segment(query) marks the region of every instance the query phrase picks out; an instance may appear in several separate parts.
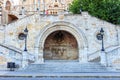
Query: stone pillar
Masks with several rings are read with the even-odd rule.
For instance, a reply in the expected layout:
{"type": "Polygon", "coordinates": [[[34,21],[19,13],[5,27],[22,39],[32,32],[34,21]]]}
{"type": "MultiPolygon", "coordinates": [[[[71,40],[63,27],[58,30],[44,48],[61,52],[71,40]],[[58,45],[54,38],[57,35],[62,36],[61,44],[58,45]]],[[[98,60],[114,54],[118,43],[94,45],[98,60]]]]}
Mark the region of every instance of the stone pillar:
{"type": "Polygon", "coordinates": [[[101,61],[100,61],[102,65],[107,66],[106,56],[107,56],[105,52],[106,51],[101,51],[100,55],[101,59],[101,61]]]}
{"type": "Polygon", "coordinates": [[[36,61],[35,62],[36,64],[40,64],[44,63],[43,52],[43,50],[40,50],[37,46],[35,49],[35,55],[36,61]]]}
{"type": "Polygon", "coordinates": [[[22,54],[22,67],[23,69],[27,67],[28,65],[28,56],[26,51],[23,51],[22,54]]]}
{"type": "Polygon", "coordinates": [[[38,56],[39,59],[38,60],[40,64],[43,64],[44,62],[43,54],[43,50],[40,50],[40,52],[38,56]]]}
{"type": "Polygon", "coordinates": [[[88,56],[87,58],[88,54],[87,55],[88,51],[86,50],[88,50],[86,46],[84,49],[84,62],[88,62],[88,56]]]}
{"type": "Polygon", "coordinates": [[[88,62],[87,59],[87,48],[86,47],[84,48],[79,50],[79,62],[83,63],[87,63],[88,62]],[[82,58],[82,59],[81,60],[81,58],[82,58]]]}
{"type": "Polygon", "coordinates": [[[35,63],[39,62],[38,61],[38,47],[35,47],[35,63]]]}

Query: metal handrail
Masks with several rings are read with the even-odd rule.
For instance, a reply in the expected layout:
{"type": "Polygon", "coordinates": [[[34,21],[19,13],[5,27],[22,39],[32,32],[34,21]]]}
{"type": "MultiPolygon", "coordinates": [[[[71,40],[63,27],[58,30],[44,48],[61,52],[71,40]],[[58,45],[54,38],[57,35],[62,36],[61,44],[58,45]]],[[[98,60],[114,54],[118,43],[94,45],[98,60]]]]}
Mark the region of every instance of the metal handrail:
{"type": "Polygon", "coordinates": [[[15,47],[6,45],[7,44],[0,44],[0,46],[4,47],[8,49],[21,54],[22,52],[23,51],[15,47]]]}

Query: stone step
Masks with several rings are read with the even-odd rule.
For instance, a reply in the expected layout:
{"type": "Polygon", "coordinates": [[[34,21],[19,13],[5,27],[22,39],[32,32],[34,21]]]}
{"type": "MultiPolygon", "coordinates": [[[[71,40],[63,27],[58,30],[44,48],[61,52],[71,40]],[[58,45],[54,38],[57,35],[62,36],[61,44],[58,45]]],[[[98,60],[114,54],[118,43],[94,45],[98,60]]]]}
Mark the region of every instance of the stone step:
{"type": "Polygon", "coordinates": [[[73,73],[84,72],[106,72],[107,70],[107,68],[103,66],[99,63],[91,63],[93,62],[86,63],[72,62],[46,62],[43,64],[31,64],[24,70],[21,71],[26,72],[39,72],[48,73],[52,73],[56,72],[60,73],[65,72],[63,73],[68,72],[66,73],[73,72],[71,73],[75,72],[73,73]]]}

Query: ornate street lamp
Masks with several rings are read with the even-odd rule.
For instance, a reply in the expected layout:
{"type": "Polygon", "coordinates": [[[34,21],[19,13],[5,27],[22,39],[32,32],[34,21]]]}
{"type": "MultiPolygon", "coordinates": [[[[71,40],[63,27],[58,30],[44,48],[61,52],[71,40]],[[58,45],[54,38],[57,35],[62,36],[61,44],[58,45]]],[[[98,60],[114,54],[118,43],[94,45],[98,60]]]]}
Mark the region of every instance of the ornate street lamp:
{"type": "Polygon", "coordinates": [[[104,37],[104,32],[103,28],[101,28],[100,33],[102,41],[102,47],[101,51],[105,51],[104,46],[104,44],[103,37],[104,39],[103,35],[104,37]]]}
{"type": "Polygon", "coordinates": [[[28,31],[27,26],[24,31],[24,35],[25,41],[25,47],[24,51],[27,51],[27,39],[28,31]]]}

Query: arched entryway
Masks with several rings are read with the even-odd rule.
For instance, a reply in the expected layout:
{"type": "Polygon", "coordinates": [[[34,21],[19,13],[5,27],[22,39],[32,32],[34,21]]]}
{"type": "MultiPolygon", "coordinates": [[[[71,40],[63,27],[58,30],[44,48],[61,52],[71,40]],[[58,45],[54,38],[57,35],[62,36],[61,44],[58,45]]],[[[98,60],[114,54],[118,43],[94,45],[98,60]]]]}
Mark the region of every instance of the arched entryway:
{"type": "MultiPolygon", "coordinates": [[[[87,45],[88,45],[86,37],[82,30],[76,26],[68,22],[58,21],[59,22],[55,22],[48,25],[41,29],[36,39],[35,45],[35,49],[36,63],[44,63],[46,59],[47,60],[48,58],[48,60],[52,59],[51,60],[77,60],[78,58],[79,62],[87,62],[87,45]],[[50,49],[49,51],[49,48],[46,46],[51,46],[46,44],[48,43],[46,42],[49,42],[48,44],[50,44],[50,41],[49,39],[52,39],[48,37],[54,37],[56,35],[57,37],[57,35],[61,35],[61,33],[65,35],[63,36],[67,36],[66,39],[67,38],[69,38],[69,43],[70,43],[70,41],[73,40],[73,41],[76,46],[75,45],[74,49],[77,49],[73,51],[76,52],[74,58],[72,57],[69,58],[67,56],[63,56],[66,58],[60,57],[59,56],[59,55],[63,55],[61,54],[57,55],[57,58],[56,56],[50,57],[52,55],[48,53],[51,53],[51,51],[54,53],[56,53],[56,50],[56,48],[55,50],[52,46],[53,49],[52,50],[50,49]],[[46,57],[44,57],[46,56],[43,54],[47,54],[45,55],[49,57],[46,57]],[[70,37],[72,38],[74,39],[71,39],[70,38],[70,37]],[[68,37],[68,34],[70,36],[68,37]],[[60,34],[58,33],[60,32],[60,34]],[[48,49],[47,51],[47,47],[48,49]]],[[[54,41],[53,39],[54,44],[56,42],[55,40],[58,40],[58,44],[60,40],[62,43],[61,39],[55,39],[54,41]]],[[[70,53],[69,52],[68,50],[68,56],[70,56],[70,55],[73,56],[73,54],[74,53],[70,53]]],[[[66,45],[68,42],[66,41],[65,41],[66,45]]],[[[67,49],[73,49],[71,48],[67,47],[69,48],[67,49]]],[[[61,51],[59,50],[57,50],[57,51],[61,51]]],[[[60,49],[60,47],[58,48],[60,49]]]]}
{"type": "Polygon", "coordinates": [[[61,30],[57,30],[59,31],[56,31],[52,33],[47,37],[45,41],[44,47],[43,51],[44,49],[44,55],[43,53],[44,57],[44,60],[78,60],[79,54],[78,49],[78,45],[76,40],[74,36],[68,32],[61,30]]]}

